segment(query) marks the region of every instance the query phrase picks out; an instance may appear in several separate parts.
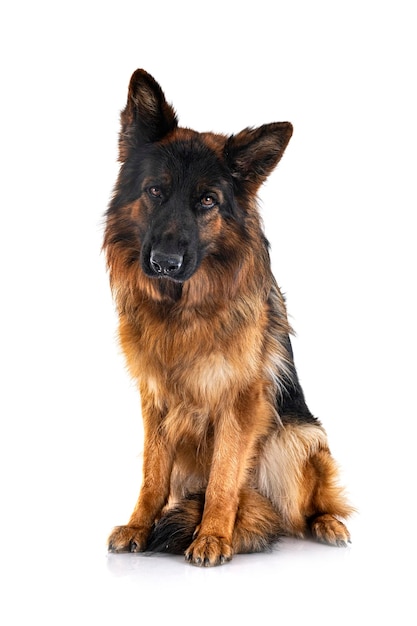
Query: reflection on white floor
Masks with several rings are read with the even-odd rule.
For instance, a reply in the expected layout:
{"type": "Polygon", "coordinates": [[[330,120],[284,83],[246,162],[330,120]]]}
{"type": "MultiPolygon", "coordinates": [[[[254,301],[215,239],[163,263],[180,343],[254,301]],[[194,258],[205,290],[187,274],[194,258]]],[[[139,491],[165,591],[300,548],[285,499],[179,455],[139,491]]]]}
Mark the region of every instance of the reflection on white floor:
{"type": "Polygon", "coordinates": [[[74,544],[71,539],[49,546],[20,542],[6,572],[5,606],[9,607],[9,617],[3,624],[25,624],[36,618],[42,624],[123,624],[128,622],[162,624],[212,623],[227,624],[255,622],[321,625],[348,624],[378,624],[384,617],[387,623],[411,626],[416,615],[412,577],[403,573],[404,550],[399,552],[399,542],[393,536],[384,541],[373,536],[366,524],[358,516],[351,525],[353,543],[347,548],[333,548],[310,541],[284,538],[272,553],[249,555],[236,555],[229,564],[214,568],[197,568],[186,563],[182,557],[168,555],[108,554],[103,543],[93,539],[90,528],[90,545],[74,544]]]}

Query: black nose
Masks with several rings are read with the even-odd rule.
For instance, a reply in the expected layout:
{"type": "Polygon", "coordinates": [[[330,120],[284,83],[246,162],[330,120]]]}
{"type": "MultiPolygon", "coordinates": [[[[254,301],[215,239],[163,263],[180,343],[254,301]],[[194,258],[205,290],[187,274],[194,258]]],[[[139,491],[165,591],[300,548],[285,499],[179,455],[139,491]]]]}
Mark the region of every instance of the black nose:
{"type": "Polygon", "coordinates": [[[181,268],[183,261],[183,256],[179,254],[174,254],[172,253],[168,254],[161,251],[156,250],[152,250],[150,257],[150,264],[153,270],[157,274],[162,275],[173,276],[177,274],[181,268]]]}

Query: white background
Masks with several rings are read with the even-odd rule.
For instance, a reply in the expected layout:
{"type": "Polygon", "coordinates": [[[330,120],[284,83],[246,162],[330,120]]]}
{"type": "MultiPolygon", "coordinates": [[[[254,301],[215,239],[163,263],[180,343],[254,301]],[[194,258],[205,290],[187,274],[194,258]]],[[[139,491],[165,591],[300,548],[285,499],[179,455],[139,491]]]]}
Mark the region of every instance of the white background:
{"type": "Polygon", "coordinates": [[[3,624],[231,623],[340,624],[415,624],[415,358],[416,76],[416,23],[414,2],[396,0],[217,2],[156,1],[50,2],[6,2],[1,10],[1,223],[1,563],[3,624]],[[229,133],[266,122],[290,120],[296,129],[283,160],[262,190],[262,213],[271,245],[274,271],[286,297],[297,336],[293,343],[299,374],[311,409],[323,422],[358,514],[350,522],[353,544],[344,551],[304,541],[286,540],[271,554],[238,556],[227,566],[203,571],[185,564],[179,556],[106,555],[106,538],[113,525],[126,522],[136,498],[140,479],[141,428],[138,397],[117,348],[116,323],[101,247],[103,217],[117,172],[116,155],[119,111],[124,107],[130,74],[139,66],[154,74],[177,111],[183,126],[229,133]]]}

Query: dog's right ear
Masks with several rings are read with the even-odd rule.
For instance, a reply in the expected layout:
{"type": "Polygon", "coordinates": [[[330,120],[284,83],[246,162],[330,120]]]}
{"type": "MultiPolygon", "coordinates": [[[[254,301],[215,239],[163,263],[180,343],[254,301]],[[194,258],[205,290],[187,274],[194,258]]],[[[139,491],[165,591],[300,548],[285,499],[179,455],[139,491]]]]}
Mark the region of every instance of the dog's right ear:
{"type": "Polygon", "coordinates": [[[173,107],[167,103],[162,89],[152,76],[142,69],[138,69],[132,75],[129,86],[127,104],[121,115],[121,129],[119,137],[119,160],[124,163],[133,150],[143,144],[155,142],[161,139],[178,126],[178,121],[173,107]]]}

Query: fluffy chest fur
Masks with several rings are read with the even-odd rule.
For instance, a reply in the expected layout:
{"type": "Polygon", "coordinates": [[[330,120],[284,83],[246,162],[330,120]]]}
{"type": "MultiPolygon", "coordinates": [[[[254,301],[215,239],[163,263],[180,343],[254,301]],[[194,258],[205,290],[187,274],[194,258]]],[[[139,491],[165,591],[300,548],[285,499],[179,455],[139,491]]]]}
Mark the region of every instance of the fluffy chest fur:
{"type": "Polygon", "coordinates": [[[205,413],[214,412],[235,400],[237,395],[259,380],[268,367],[265,348],[267,314],[265,305],[252,310],[252,315],[240,318],[238,314],[231,316],[228,308],[206,315],[179,309],[178,304],[168,307],[153,303],[143,304],[133,320],[123,315],[120,322],[120,338],[132,375],[138,380],[142,391],[155,397],[155,403],[160,403],[164,397],[165,410],[171,410],[179,404],[192,408],[186,412],[198,410],[203,406],[205,413]],[[155,316],[155,308],[160,314],[155,316]]]}

